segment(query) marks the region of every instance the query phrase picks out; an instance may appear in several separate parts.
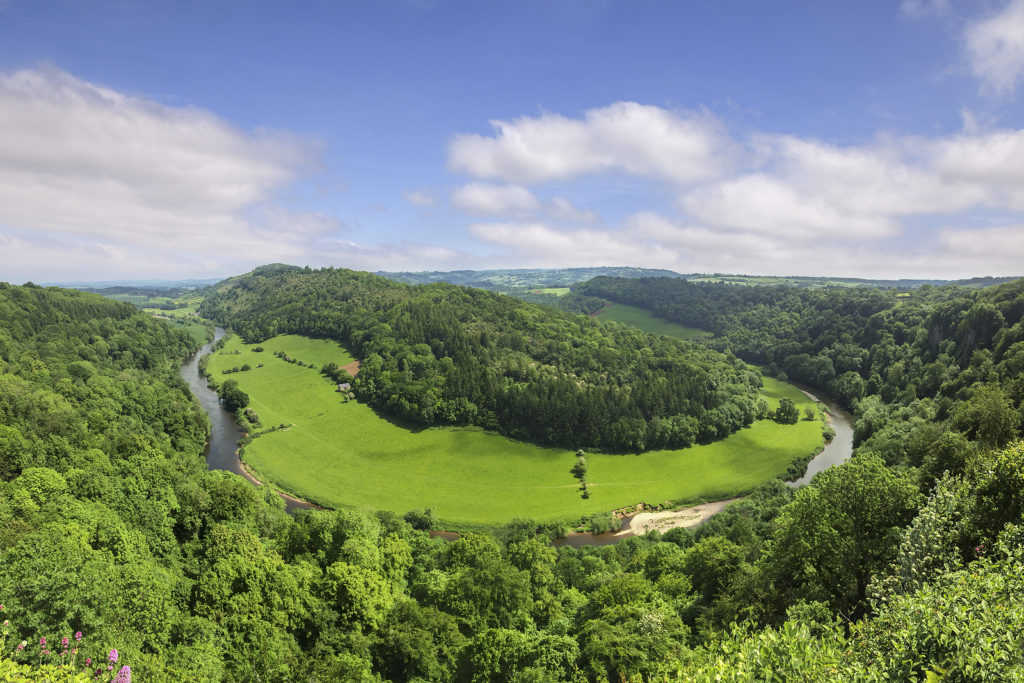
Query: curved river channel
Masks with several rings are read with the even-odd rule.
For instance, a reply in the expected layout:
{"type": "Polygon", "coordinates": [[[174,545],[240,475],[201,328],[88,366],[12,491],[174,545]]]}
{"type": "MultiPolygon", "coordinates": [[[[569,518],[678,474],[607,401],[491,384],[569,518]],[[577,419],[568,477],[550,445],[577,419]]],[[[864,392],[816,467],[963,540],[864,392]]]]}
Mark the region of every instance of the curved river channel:
{"type": "MultiPolygon", "coordinates": [[[[235,421],[234,414],[223,407],[217,394],[207,386],[207,380],[199,372],[198,365],[200,358],[211,351],[214,343],[223,337],[226,331],[217,326],[213,341],[206,344],[180,367],[180,374],[210,418],[211,428],[205,454],[207,464],[209,468],[226,470],[242,476],[255,484],[254,478],[244,468],[237,454],[238,442],[242,437],[243,433],[235,421]]],[[[302,508],[312,508],[310,504],[282,495],[289,513],[302,508]]]]}
{"type": "MultiPolygon", "coordinates": [[[[223,337],[226,331],[217,326],[213,341],[205,345],[181,366],[180,374],[209,416],[211,429],[205,455],[209,469],[222,469],[241,475],[255,484],[255,479],[244,468],[237,454],[238,442],[243,434],[234,419],[234,414],[222,407],[217,393],[208,388],[206,379],[198,372],[199,359],[211,351],[214,343],[223,337]]],[[[809,464],[805,475],[799,479],[786,483],[795,488],[805,485],[817,473],[833,465],[842,463],[851,456],[853,445],[853,419],[849,412],[842,408],[830,397],[798,385],[806,393],[811,393],[829,409],[830,422],[837,434],[809,464]]],[[[626,518],[620,531],[597,535],[586,533],[574,533],[556,541],[554,545],[605,545],[618,542],[630,536],[622,532],[628,530],[630,521],[626,518]]],[[[282,494],[289,514],[298,509],[314,507],[309,504],[282,494]]]]}

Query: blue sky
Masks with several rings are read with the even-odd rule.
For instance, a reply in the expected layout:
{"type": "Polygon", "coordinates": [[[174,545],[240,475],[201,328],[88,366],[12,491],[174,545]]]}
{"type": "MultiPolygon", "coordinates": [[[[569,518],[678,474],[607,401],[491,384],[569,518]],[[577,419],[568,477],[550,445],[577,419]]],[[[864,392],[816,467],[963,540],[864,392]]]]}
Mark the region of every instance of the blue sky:
{"type": "Polygon", "coordinates": [[[225,276],[273,261],[379,270],[628,265],[706,272],[947,278],[1024,273],[1024,0],[909,0],[900,2],[704,2],[561,0],[511,2],[416,0],[361,2],[173,2],[0,0],[0,281],[225,276]]]}

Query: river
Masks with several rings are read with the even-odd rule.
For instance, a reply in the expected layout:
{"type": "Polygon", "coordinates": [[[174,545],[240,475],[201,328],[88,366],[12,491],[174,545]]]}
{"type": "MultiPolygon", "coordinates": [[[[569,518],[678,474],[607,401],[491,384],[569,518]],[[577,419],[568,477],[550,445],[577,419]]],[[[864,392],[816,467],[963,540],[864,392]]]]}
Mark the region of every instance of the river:
{"type": "MultiPolygon", "coordinates": [[[[818,473],[832,466],[843,463],[853,454],[853,416],[831,397],[799,383],[790,382],[805,393],[824,404],[828,410],[828,421],[836,433],[833,439],[825,444],[823,450],[810,461],[804,476],[785,483],[794,489],[806,485],[818,473]]],[[[618,531],[595,534],[588,532],[574,532],[556,540],[552,543],[555,547],[566,546],[578,547],[586,545],[604,546],[614,544],[642,532],[632,533],[630,527],[633,517],[623,519],[622,527],[618,531]]],[[[708,517],[703,517],[698,524],[705,522],[708,517]]]]}
{"type": "MultiPolygon", "coordinates": [[[[180,374],[209,417],[211,428],[205,453],[208,468],[226,470],[242,476],[255,484],[255,480],[243,467],[237,453],[238,442],[244,435],[235,421],[234,414],[223,407],[216,392],[208,388],[206,378],[201,375],[198,368],[199,359],[211,351],[214,343],[223,337],[226,331],[217,326],[213,341],[206,344],[196,353],[191,356],[180,368],[180,374]]],[[[313,507],[307,503],[282,495],[288,512],[292,513],[297,509],[313,507]]]]}
{"type": "MultiPolygon", "coordinates": [[[[234,419],[234,414],[222,407],[217,393],[208,388],[206,378],[199,373],[198,364],[201,357],[211,351],[214,343],[223,337],[226,331],[217,326],[213,341],[205,345],[181,366],[180,374],[209,416],[211,429],[205,455],[209,469],[223,469],[241,475],[255,484],[255,480],[244,468],[237,454],[238,442],[243,435],[234,419]]],[[[836,431],[835,437],[825,445],[824,450],[811,460],[803,477],[787,483],[794,488],[806,485],[816,473],[834,465],[842,463],[851,456],[853,445],[853,417],[830,397],[803,386],[795,385],[806,393],[811,393],[829,409],[830,423],[836,431]]],[[[630,536],[622,532],[629,529],[630,519],[626,519],[619,531],[596,535],[588,532],[574,533],[556,541],[556,545],[606,545],[618,542],[630,536]]],[[[289,514],[298,509],[314,507],[309,504],[291,497],[281,494],[289,514]]]]}

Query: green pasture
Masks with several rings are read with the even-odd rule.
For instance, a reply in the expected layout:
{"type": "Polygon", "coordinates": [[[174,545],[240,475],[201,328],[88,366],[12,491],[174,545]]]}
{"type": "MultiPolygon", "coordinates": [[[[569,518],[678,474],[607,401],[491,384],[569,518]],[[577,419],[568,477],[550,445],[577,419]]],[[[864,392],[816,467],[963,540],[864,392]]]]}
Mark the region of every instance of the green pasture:
{"type": "Polygon", "coordinates": [[[199,343],[204,344],[212,338],[209,335],[208,328],[199,322],[192,322],[192,320],[170,319],[161,318],[165,324],[178,328],[183,328],[199,343]]]}
{"type": "MultiPolygon", "coordinates": [[[[783,474],[794,459],[819,449],[822,442],[820,421],[783,425],[764,420],[719,442],[681,450],[648,452],[640,455],[587,454],[590,499],[583,499],[570,470],[575,461],[574,451],[526,444],[475,428],[408,429],[379,416],[365,404],[347,400],[316,370],[288,363],[272,354],[277,350],[318,367],[327,362],[344,365],[354,359],[336,343],[283,334],[262,343],[263,353],[233,337],[209,359],[208,371],[213,380],[236,379],[266,428],[283,423],[289,427],[256,437],[245,449],[245,461],[261,478],[294,495],[330,507],[348,506],[404,512],[417,508],[429,508],[450,526],[504,523],[518,516],[542,520],[569,519],[634,504],[721,499],[747,491],[761,482],[783,474]],[[249,363],[253,370],[223,375],[223,370],[249,363]]],[[[783,394],[793,399],[801,409],[812,402],[788,384],[766,379],[766,399],[774,405],[783,394]]]]}
{"type": "Polygon", "coordinates": [[[709,332],[696,328],[688,327],[659,318],[644,309],[623,304],[616,303],[607,306],[597,315],[598,319],[604,321],[612,321],[634,326],[648,332],[690,340],[712,336],[709,332]]]}
{"type": "Polygon", "coordinates": [[[536,294],[548,294],[556,296],[563,296],[567,294],[571,291],[569,287],[549,287],[530,290],[536,294]]]}

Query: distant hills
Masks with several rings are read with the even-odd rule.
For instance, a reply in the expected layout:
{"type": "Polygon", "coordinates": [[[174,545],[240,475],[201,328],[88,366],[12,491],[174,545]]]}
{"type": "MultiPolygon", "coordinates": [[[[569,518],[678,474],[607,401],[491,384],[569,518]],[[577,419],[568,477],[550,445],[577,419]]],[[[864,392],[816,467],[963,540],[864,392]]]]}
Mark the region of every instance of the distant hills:
{"type": "MultiPolygon", "coordinates": [[[[875,279],[820,276],[772,276],[712,273],[679,273],[671,270],[634,267],[583,267],[579,268],[542,268],[399,272],[376,271],[376,275],[407,284],[427,284],[438,282],[475,287],[495,291],[547,288],[563,288],[601,276],[623,278],[678,278],[701,282],[722,282],[741,285],[787,285],[806,288],[835,287],[861,287],[908,290],[925,285],[940,286],[952,284],[965,287],[980,288],[1014,280],[1020,277],[980,277],[956,280],[934,279],[875,279]]],[[[136,279],[89,281],[45,282],[40,284],[97,292],[103,294],[133,294],[147,292],[197,289],[217,284],[228,287],[242,275],[223,279],[217,278],[172,280],[136,279]]],[[[275,263],[256,267],[252,273],[268,273],[284,270],[300,270],[299,266],[275,263]]]]}
{"type": "Polygon", "coordinates": [[[980,277],[958,280],[928,279],[873,279],[820,276],[767,276],[717,273],[694,273],[684,274],[669,270],[632,267],[591,267],[587,268],[464,270],[451,271],[393,272],[378,271],[377,275],[408,284],[425,284],[441,282],[495,290],[568,287],[600,276],[624,278],[648,278],[665,277],[707,282],[722,282],[741,285],[786,285],[809,288],[816,288],[833,286],[896,289],[911,289],[925,285],[940,286],[952,284],[965,287],[980,288],[1014,280],[1020,277],[980,277]]]}
{"type": "Polygon", "coordinates": [[[588,267],[586,268],[532,269],[461,270],[453,271],[391,272],[378,271],[376,274],[392,280],[408,284],[426,284],[437,282],[478,287],[485,289],[525,288],[546,287],[565,287],[600,276],[627,278],[662,277],[685,277],[680,274],[670,270],[633,267],[588,267]]]}

